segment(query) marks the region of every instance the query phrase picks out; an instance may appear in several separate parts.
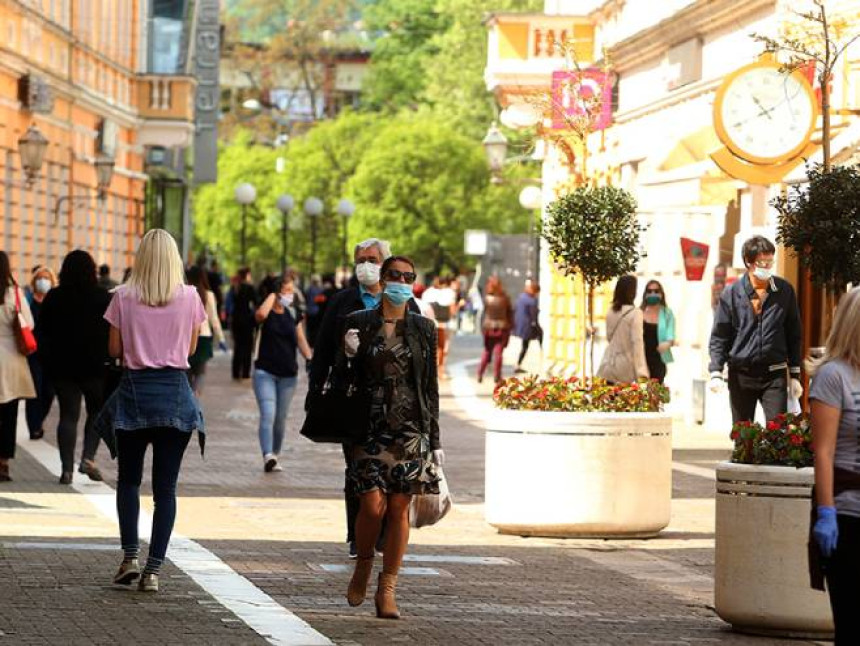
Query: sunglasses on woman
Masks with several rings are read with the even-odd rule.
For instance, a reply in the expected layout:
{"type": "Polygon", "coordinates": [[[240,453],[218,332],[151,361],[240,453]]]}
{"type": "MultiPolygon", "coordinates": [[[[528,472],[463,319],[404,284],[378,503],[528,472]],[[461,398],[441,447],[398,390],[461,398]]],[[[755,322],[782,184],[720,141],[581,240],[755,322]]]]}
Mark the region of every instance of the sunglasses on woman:
{"type": "Polygon", "coordinates": [[[417,274],[413,272],[407,271],[406,272],[394,269],[389,269],[383,278],[387,281],[393,282],[402,280],[407,284],[413,284],[417,277],[417,274]]]}

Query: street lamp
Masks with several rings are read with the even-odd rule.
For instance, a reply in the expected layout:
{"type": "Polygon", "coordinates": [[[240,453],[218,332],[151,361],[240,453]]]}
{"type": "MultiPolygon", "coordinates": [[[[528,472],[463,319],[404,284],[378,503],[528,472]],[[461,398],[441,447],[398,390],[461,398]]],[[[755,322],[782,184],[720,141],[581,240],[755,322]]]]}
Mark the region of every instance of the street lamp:
{"type": "MultiPolygon", "coordinates": [[[[539,239],[536,238],[534,228],[534,213],[529,215],[529,268],[533,273],[532,278],[537,281],[539,276],[539,239]]],[[[542,205],[542,191],[540,187],[532,185],[523,188],[519,195],[519,202],[522,207],[530,211],[541,209],[542,205]]]]}
{"type": "Polygon", "coordinates": [[[311,239],[312,245],[310,271],[311,279],[315,271],[316,254],[317,248],[317,220],[324,210],[323,202],[319,198],[313,197],[309,197],[303,204],[304,213],[310,218],[311,224],[311,239]]]}
{"type": "Polygon", "coordinates": [[[500,175],[504,165],[508,146],[508,140],[498,127],[496,122],[493,122],[482,142],[485,150],[492,177],[492,183],[501,183],[500,175]]]}
{"type": "Polygon", "coordinates": [[[31,187],[39,173],[43,164],[45,155],[48,145],[48,140],[35,125],[31,125],[25,133],[18,141],[18,149],[21,161],[21,165],[26,177],[27,188],[31,187]]]}
{"type": "Polygon", "coordinates": [[[287,261],[288,235],[289,231],[289,215],[295,204],[294,198],[288,194],[284,194],[278,197],[276,204],[277,209],[282,213],[282,250],[281,265],[282,273],[286,273],[287,261]]]}
{"type": "Polygon", "coordinates": [[[355,206],[349,199],[341,199],[337,206],[337,213],[343,217],[344,260],[344,267],[349,267],[348,229],[348,221],[355,211],[355,206]]]}
{"type": "Polygon", "coordinates": [[[235,200],[241,205],[242,209],[241,236],[241,263],[244,267],[246,263],[246,229],[247,209],[248,205],[253,204],[256,199],[256,189],[251,183],[242,183],[237,186],[234,193],[235,200]]]}
{"type": "Polygon", "coordinates": [[[99,199],[104,199],[107,191],[110,186],[115,166],[115,159],[106,155],[101,155],[95,159],[94,163],[96,171],[98,194],[99,199]]]}

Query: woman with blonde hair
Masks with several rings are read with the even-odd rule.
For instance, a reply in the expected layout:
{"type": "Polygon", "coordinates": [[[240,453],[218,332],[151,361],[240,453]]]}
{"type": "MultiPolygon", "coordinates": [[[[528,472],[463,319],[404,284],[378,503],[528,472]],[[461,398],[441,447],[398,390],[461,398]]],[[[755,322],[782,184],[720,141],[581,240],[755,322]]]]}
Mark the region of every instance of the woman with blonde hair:
{"type": "Polygon", "coordinates": [[[812,533],[825,563],[825,573],[835,627],[835,646],[851,646],[860,643],[860,616],[856,611],[857,599],[860,594],[860,446],[857,429],[860,424],[860,288],[854,288],[840,300],[824,353],[820,359],[809,362],[808,371],[813,377],[809,394],[814,453],[816,510],[812,533]]]}
{"type": "Polygon", "coordinates": [[[206,314],[196,288],[184,284],[183,266],[174,238],[164,230],[155,229],[148,232],[141,241],[132,273],[127,283],[118,288],[104,318],[111,324],[109,344],[111,356],[122,357],[124,369],[118,388],[105,406],[98,424],[112,453],[118,455],[117,506],[124,558],[114,578],[114,583],[127,585],[139,577],[138,590],[152,592],[158,591],[158,573],[165,557],[176,514],[176,486],[181,462],[192,432],[197,429],[202,452],[203,440],[203,418],[185,374],[189,367],[188,357],[194,354],[201,324],[206,320],[206,314]],[[151,443],[153,450],[152,482],[154,510],[148,559],[142,575],[138,564],[139,544],[138,535],[139,493],[146,450],[151,443]]]}

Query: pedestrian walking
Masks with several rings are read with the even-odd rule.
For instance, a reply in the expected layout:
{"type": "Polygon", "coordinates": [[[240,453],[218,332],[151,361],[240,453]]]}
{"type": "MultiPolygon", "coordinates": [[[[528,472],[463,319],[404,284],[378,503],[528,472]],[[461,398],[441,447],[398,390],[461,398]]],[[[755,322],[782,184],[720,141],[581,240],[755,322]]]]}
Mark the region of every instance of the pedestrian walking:
{"type": "MultiPolygon", "coordinates": [[[[27,357],[36,392],[36,398],[25,400],[25,413],[30,439],[35,440],[41,439],[44,435],[43,423],[50,411],[55,395],[51,380],[46,376],[42,358],[38,351],[27,357]]],[[[38,326],[39,316],[42,304],[48,292],[57,285],[57,279],[53,271],[45,266],[38,266],[33,270],[28,301],[34,322],[34,329],[38,326]]]]}
{"type": "Polygon", "coordinates": [[[723,370],[728,364],[728,386],[733,422],[753,420],[757,403],[762,405],[766,419],[770,420],[787,410],[788,388],[792,398],[799,398],[804,391],[800,381],[801,325],[796,295],[790,283],[773,274],[775,246],[764,236],[753,236],[742,246],[742,255],[748,271],[739,279],[723,290],[715,314],[710,340],[710,389],[717,393],[724,387],[723,370]]]}
{"type": "MultiPolygon", "coordinates": [[[[383,289],[380,271],[384,260],[391,256],[390,247],[386,241],[375,238],[371,238],[357,244],[354,249],[354,272],[355,284],[336,293],[329,300],[319,329],[309,376],[308,396],[305,405],[306,411],[314,393],[318,392],[325,384],[329,374],[334,365],[342,342],[344,321],[349,314],[366,309],[374,309],[379,305],[383,289]]],[[[359,500],[349,476],[352,450],[351,445],[344,445],[343,449],[346,468],[344,493],[347,525],[347,541],[351,558],[355,558],[357,551],[355,539],[355,524],[359,508],[359,500]]],[[[408,305],[410,310],[419,313],[417,304],[411,298],[408,305]]]]}
{"type": "Polygon", "coordinates": [[[305,296],[307,307],[306,325],[308,341],[313,346],[324,312],[324,305],[326,301],[325,289],[319,276],[313,276],[308,287],[305,292],[305,296]]]}
{"type": "Polygon", "coordinates": [[[538,298],[540,287],[535,281],[530,279],[525,282],[524,290],[518,297],[514,307],[514,323],[513,334],[521,339],[522,344],[516,366],[515,373],[522,373],[526,372],[521,366],[532,341],[536,341],[542,349],[543,333],[539,323],[539,307],[538,298]]]}
{"type": "Polygon", "coordinates": [[[619,278],[616,284],[611,308],[606,317],[607,339],[608,343],[596,374],[600,378],[612,383],[633,383],[640,379],[648,379],[650,375],[644,351],[644,338],[643,311],[634,305],[637,287],[636,276],[626,275],[619,278]]]}
{"type": "Polygon", "coordinates": [[[484,316],[482,326],[484,346],[477,375],[477,381],[481,383],[485,371],[492,358],[495,383],[499,383],[502,379],[503,353],[508,344],[513,323],[513,310],[510,298],[505,291],[500,280],[497,276],[491,276],[487,281],[483,303],[484,316]]]}
{"type": "Polygon", "coordinates": [[[223,312],[223,301],[224,297],[222,289],[225,280],[223,275],[220,270],[219,265],[217,260],[213,259],[211,263],[209,271],[207,272],[207,280],[209,284],[209,288],[214,294],[216,301],[216,310],[220,318],[223,312]]]}
{"type": "Polygon", "coordinates": [[[813,438],[816,506],[811,534],[824,561],[824,569],[835,626],[835,646],[854,646],[860,642],[860,616],[857,612],[857,600],[860,596],[860,448],[857,441],[857,431],[860,409],[860,288],[855,288],[841,298],[822,358],[810,362],[809,372],[812,377],[810,390],[811,422],[813,438]]]}
{"type": "Polygon", "coordinates": [[[350,314],[344,324],[343,351],[370,395],[370,413],[366,439],[352,447],[349,476],[360,499],[360,511],[356,522],[357,560],[347,593],[348,604],[359,606],[365,599],[373,568],[374,547],[380,535],[383,517],[387,522],[382,571],[379,575],[375,603],[378,618],[398,619],[400,615],[396,604],[395,591],[399,570],[408,545],[409,529],[408,511],[412,495],[439,493],[438,467],[444,463],[444,453],[441,448],[438,417],[439,410],[436,353],[437,334],[432,322],[407,308],[416,276],[413,262],[404,256],[392,256],[382,264],[383,298],[378,308],[350,314]]]}
{"type": "Polygon", "coordinates": [[[94,461],[100,440],[94,424],[104,402],[105,394],[106,362],[108,357],[108,326],[103,317],[112,296],[98,285],[95,262],[90,254],[80,249],[71,252],[64,258],[59,275],[59,285],[48,292],[41,306],[36,332],[39,346],[39,355],[55,391],[59,407],[59,420],[57,428],[57,439],[61,461],[60,484],[68,485],[72,483],[82,399],[86,409],[82,450],[78,471],[96,482],[104,479],[94,461]]]}
{"type": "Polygon", "coordinates": [[[450,279],[446,280],[439,276],[433,276],[432,285],[425,290],[421,299],[432,305],[437,326],[438,345],[437,350],[438,374],[444,378],[446,361],[449,342],[450,324],[455,317],[455,310],[458,296],[450,286],[450,279]]]}
{"type": "Polygon", "coordinates": [[[246,379],[250,378],[252,360],[255,325],[254,316],[257,306],[257,299],[255,290],[251,282],[251,275],[249,267],[239,268],[231,302],[231,314],[230,318],[233,341],[232,376],[234,380],[246,379]]]}
{"type": "Polygon", "coordinates": [[[106,264],[101,264],[98,269],[98,286],[107,291],[111,291],[119,284],[110,277],[110,267],[106,264]]]}
{"type": "Polygon", "coordinates": [[[204,433],[202,413],[187,380],[188,359],[196,349],[200,327],[207,317],[197,289],[184,284],[183,266],[175,240],[165,230],[153,229],[144,236],[139,246],[133,271],[127,284],[118,289],[104,317],[110,325],[110,354],[122,358],[125,369],[117,389],[107,402],[98,425],[118,459],[117,505],[123,560],[114,578],[114,583],[128,585],[140,576],[138,590],[158,592],[158,574],[165,557],[176,515],[176,486],[183,456],[193,431],[197,429],[202,452],[204,433]],[[145,453],[152,444],[152,484],[154,511],[148,559],[142,574],[138,563],[139,549],[138,527],[141,485],[145,453]]]}
{"type": "Polygon", "coordinates": [[[675,343],[675,320],[673,312],[667,305],[664,289],[659,281],[651,280],[646,285],[640,307],[643,313],[643,326],[645,357],[651,379],[656,379],[660,384],[664,383],[668,364],[674,361],[671,349],[675,343]]]}
{"type": "Polygon", "coordinates": [[[21,398],[35,398],[36,393],[26,357],[19,351],[14,326],[20,313],[26,323],[32,328],[33,320],[24,292],[17,285],[12,274],[8,256],[4,251],[0,251],[0,482],[11,481],[9,461],[15,457],[18,405],[21,398]]]}
{"type": "Polygon", "coordinates": [[[292,273],[285,273],[273,292],[267,296],[255,314],[258,325],[258,347],[253,376],[253,387],[260,414],[258,433],[265,472],[282,472],[279,459],[285,435],[288,411],[296,389],[298,372],[297,349],[308,362],[312,360],[312,350],[307,342],[301,310],[297,308],[295,283],[292,273]]]}
{"type": "Polygon", "coordinates": [[[201,397],[205,376],[207,363],[213,357],[215,345],[226,352],[227,348],[218,312],[215,294],[209,289],[207,273],[200,266],[194,265],[186,271],[186,279],[189,285],[195,288],[203,304],[207,319],[202,323],[195,352],[189,358],[189,367],[188,376],[191,387],[197,397],[201,397]]]}

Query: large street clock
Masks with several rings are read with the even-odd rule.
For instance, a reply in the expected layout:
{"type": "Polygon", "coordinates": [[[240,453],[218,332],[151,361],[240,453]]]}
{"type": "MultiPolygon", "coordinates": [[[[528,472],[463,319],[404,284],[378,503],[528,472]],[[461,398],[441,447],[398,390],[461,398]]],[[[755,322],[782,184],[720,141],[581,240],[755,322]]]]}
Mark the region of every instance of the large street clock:
{"type": "Polygon", "coordinates": [[[779,180],[814,150],[811,139],[816,127],[819,111],[817,97],[802,72],[781,72],[780,64],[767,57],[739,69],[727,76],[717,92],[714,105],[714,127],[719,138],[727,148],[711,155],[715,162],[730,175],[754,183],[771,183],[779,180]]]}

